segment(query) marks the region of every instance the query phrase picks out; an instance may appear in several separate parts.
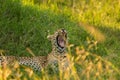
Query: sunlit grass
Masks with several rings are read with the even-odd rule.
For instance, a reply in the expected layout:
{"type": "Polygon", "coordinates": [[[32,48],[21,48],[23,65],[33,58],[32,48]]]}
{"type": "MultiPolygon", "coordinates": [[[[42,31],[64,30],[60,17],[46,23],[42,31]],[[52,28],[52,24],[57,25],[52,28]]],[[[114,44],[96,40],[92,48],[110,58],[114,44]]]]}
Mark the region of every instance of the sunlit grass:
{"type": "Polygon", "coordinates": [[[80,23],[81,26],[84,26],[84,29],[90,33],[95,39],[96,40],[99,42],[104,42],[106,37],[105,36],[101,31],[97,29],[93,26],[88,25],[86,24],[80,23]]]}
{"type": "MultiPolygon", "coordinates": [[[[71,51],[67,51],[70,52],[67,56],[69,63],[69,67],[64,71],[59,67],[58,66],[59,70],[58,75],[55,75],[57,74],[53,72],[52,75],[48,72],[51,70],[47,69],[44,69],[39,72],[36,73],[35,71],[27,67],[23,66],[23,67],[21,70],[20,67],[17,62],[14,65],[10,66],[9,66],[5,64],[4,63],[3,67],[0,68],[0,79],[2,80],[15,79],[19,80],[23,79],[24,80],[28,79],[33,80],[49,80],[53,79],[68,80],[74,79],[72,80],[105,80],[103,79],[108,80],[115,80],[119,79],[120,73],[118,69],[110,62],[103,58],[95,54],[93,54],[89,52],[83,48],[82,49],[79,45],[74,52],[75,55],[76,53],[76,56],[72,56],[71,53],[71,51]],[[43,76],[40,76],[41,75],[43,76]]],[[[71,45],[70,45],[68,50],[70,50],[72,49],[71,45]]]]}

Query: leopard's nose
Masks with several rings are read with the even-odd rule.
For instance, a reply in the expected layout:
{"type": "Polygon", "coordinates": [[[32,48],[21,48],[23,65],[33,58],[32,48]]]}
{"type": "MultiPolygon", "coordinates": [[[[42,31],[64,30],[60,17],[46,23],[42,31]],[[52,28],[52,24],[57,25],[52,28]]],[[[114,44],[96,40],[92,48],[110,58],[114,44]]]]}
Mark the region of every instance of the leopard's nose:
{"type": "Polygon", "coordinates": [[[64,38],[67,38],[67,33],[65,29],[64,28],[60,30],[62,30],[62,34],[66,37],[64,38]]]}
{"type": "Polygon", "coordinates": [[[66,33],[66,30],[63,28],[61,29],[63,33],[66,33]]]}

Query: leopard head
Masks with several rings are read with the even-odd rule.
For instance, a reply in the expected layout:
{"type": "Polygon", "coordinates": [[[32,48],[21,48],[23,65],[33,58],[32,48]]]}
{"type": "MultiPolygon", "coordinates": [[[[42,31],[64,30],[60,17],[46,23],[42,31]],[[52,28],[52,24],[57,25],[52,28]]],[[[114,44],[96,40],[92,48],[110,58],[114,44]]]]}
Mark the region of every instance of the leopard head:
{"type": "Polygon", "coordinates": [[[61,54],[65,53],[67,45],[67,33],[65,29],[60,29],[56,31],[53,35],[49,35],[47,38],[51,41],[52,45],[52,51],[54,51],[56,55],[57,54],[61,54]]]}

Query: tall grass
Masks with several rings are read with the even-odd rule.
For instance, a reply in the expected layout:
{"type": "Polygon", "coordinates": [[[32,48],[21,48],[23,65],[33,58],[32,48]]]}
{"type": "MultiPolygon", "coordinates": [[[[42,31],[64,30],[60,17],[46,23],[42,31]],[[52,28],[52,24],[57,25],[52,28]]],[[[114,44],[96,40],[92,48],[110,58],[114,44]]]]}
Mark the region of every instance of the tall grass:
{"type": "MultiPolygon", "coordinates": [[[[7,66],[5,63],[1,69],[0,67],[0,79],[3,80],[13,79],[22,80],[20,79],[27,80],[25,79],[34,80],[54,80],[52,79],[58,80],[56,79],[65,80],[119,80],[120,73],[118,69],[110,62],[103,58],[95,54],[92,54],[85,49],[80,46],[76,47],[75,53],[73,53],[77,56],[72,56],[71,53],[72,45],[69,45],[68,48],[68,52],[69,52],[67,56],[69,63],[69,67],[64,71],[58,67],[59,68],[59,72],[54,72],[46,68],[46,69],[41,70],[41,72],[35,72],[31,69],[27,67],[24,66],[19,66],[17,62],[13,65],[11,66],[7,66]],[[22,67],[22,69],[20,68],[22,67]]],[[[96,46],[96,44],[94,44],[92,45],[96,46]]],[[[92,44],[88,45],[91,46],[92,44]]]]}

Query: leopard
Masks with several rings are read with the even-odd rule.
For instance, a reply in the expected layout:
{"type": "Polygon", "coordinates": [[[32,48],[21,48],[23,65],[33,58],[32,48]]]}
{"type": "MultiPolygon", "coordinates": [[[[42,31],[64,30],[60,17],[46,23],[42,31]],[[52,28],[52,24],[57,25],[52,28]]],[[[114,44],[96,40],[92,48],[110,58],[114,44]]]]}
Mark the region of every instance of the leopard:
{"type": "Polygon", "coordinates": [[[51,67],[56,69],[56,64],[60,66],[61,68],[61,69],[65,70],[68,66],[67,51],[67,49],[68,39],[66,30],[62,28],[63,29],[60,29],[55,32],[51,35],[48,35],[47,37],[50,42],[51,42],[52,46],[52,51],[46,56],[38,56],[26,57],[22,56],[24,57],[12,56],[0,56],[0,66],[3,66],[4,62],[5,63],[8,65],[14,65],[15,62],[18,62],[19,65],[29,66],[31,68],[36,71],[40,71],[50,65],[51,67]]]}

